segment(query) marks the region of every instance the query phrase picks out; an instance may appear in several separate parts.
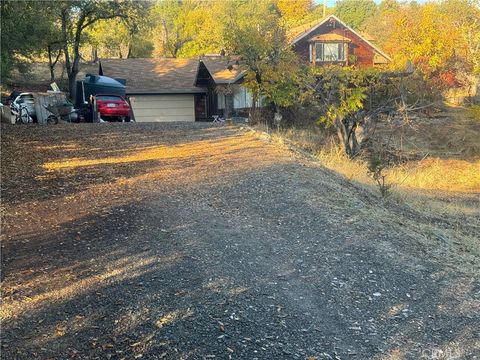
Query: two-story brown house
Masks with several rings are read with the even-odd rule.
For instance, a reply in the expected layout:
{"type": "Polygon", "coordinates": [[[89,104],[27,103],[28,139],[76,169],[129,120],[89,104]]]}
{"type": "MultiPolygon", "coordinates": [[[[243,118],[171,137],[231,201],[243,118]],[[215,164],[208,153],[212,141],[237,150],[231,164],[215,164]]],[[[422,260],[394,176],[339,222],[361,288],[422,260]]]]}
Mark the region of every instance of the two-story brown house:
{"type": "Polygon", "coordinates": [[[317,66],[328,64],[351,65],[362,67],[368,67],[390,62],[391,58],[376,46],[372,42],[372,38],[365,34],[361,34],[348,26],[335,16],[331,15],[324,19],[294,28],[288,32],[288,40],[294,51],[305,61],[317,66]]]}

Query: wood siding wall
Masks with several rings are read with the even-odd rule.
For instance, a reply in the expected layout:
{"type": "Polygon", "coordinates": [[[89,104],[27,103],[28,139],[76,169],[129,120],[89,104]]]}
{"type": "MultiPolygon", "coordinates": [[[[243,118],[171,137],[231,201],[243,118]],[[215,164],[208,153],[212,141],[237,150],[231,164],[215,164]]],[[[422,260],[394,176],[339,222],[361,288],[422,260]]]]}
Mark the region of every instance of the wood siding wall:
{"type": "MultiPolygon", "coordinates": [[[[199,72],[198,70],[197,80],[195,85],[199,87],[206,88],[207,92],[205,95],[206,97],[206,116],[206,120],[212,119],[212,115],[221,115],[218,108],[217,95],[215,89],[216,85],[208,70],[202,61],[199,66],[199,72]]],[[[203,120],[199,119],[197,116],[197,120],[203,120]]]]}
{"type": "Polygon", "coordinates": [[[355,65],[362,67],[369,67],[374,65],[374,58],[375,52],[368,44],[355,34],[337,24],[336,28],[324,24],[294,45],[293,49],[300,57],[304,62],[309,62],[309,45],[308,40],[314,36],[322,34],[333,33],[343,36],[351,40],[348,51],[348,55],[354,55],[357,59],[355,65]]]}

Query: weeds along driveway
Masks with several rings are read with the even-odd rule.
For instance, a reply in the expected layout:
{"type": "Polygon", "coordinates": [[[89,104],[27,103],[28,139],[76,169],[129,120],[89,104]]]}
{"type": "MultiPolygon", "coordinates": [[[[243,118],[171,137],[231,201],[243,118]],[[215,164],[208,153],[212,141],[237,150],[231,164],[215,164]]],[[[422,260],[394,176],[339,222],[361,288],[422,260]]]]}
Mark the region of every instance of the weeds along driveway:
{"type": "MultiPolygon", "coordinates": [[[[479,357],[479,313],[478,256],[463,252],[418,230],[422,224],[432,226],[430,219],[392,205],[384,206],[377,197],[362,191],[318,164],[236,128],[198,124],[85,124],[50,126],[6,126],[2,128],[2,203],[3,207],[2,254],[2,359],[70,359],[74,358],[149,359],[367,359],[434,358],[440,354],[468,358],[479,357]],[[413,218],[420,226],[414,229],[406,225],[413,218]]],[[[462,230],[474,234],[475,224],[462,230]]]]}

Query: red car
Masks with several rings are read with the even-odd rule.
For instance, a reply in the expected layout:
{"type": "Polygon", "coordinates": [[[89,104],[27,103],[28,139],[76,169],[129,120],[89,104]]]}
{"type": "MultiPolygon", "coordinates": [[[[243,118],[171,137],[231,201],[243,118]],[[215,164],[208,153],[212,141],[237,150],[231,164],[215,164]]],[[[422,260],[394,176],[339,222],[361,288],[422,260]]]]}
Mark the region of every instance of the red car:
{"type": "Polygon", "coordinates": [[[126,100],[121,96],[117,95],[105,94],[97,94],[95,97],[95,107],[97,114],[98,119],[106,121],[119,121],[126,122],[130,121],[130,107],[126,100]]]}

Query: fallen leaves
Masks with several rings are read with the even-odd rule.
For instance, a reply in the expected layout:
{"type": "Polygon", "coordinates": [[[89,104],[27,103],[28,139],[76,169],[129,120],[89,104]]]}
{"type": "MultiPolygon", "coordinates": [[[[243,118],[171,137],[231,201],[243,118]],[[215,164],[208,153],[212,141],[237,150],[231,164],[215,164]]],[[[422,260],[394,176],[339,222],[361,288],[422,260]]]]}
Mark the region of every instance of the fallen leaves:
{"type": "Polygon", "coordinates": [[[158,319],[155,323],[156,327],[160,329],[176,321],[185,319],[190,317],[193,316],[193,312],[191,308],[188,308],[184,310],[178,310],[170,312],[167,313],[158,319]]]}
{"type": "Polygon", "coordinates": [[[55,335],[59,337],[61,337],[65,335],[66,331],[66,326],[60,325],[60,324],[55,327],[55,335]]]}

